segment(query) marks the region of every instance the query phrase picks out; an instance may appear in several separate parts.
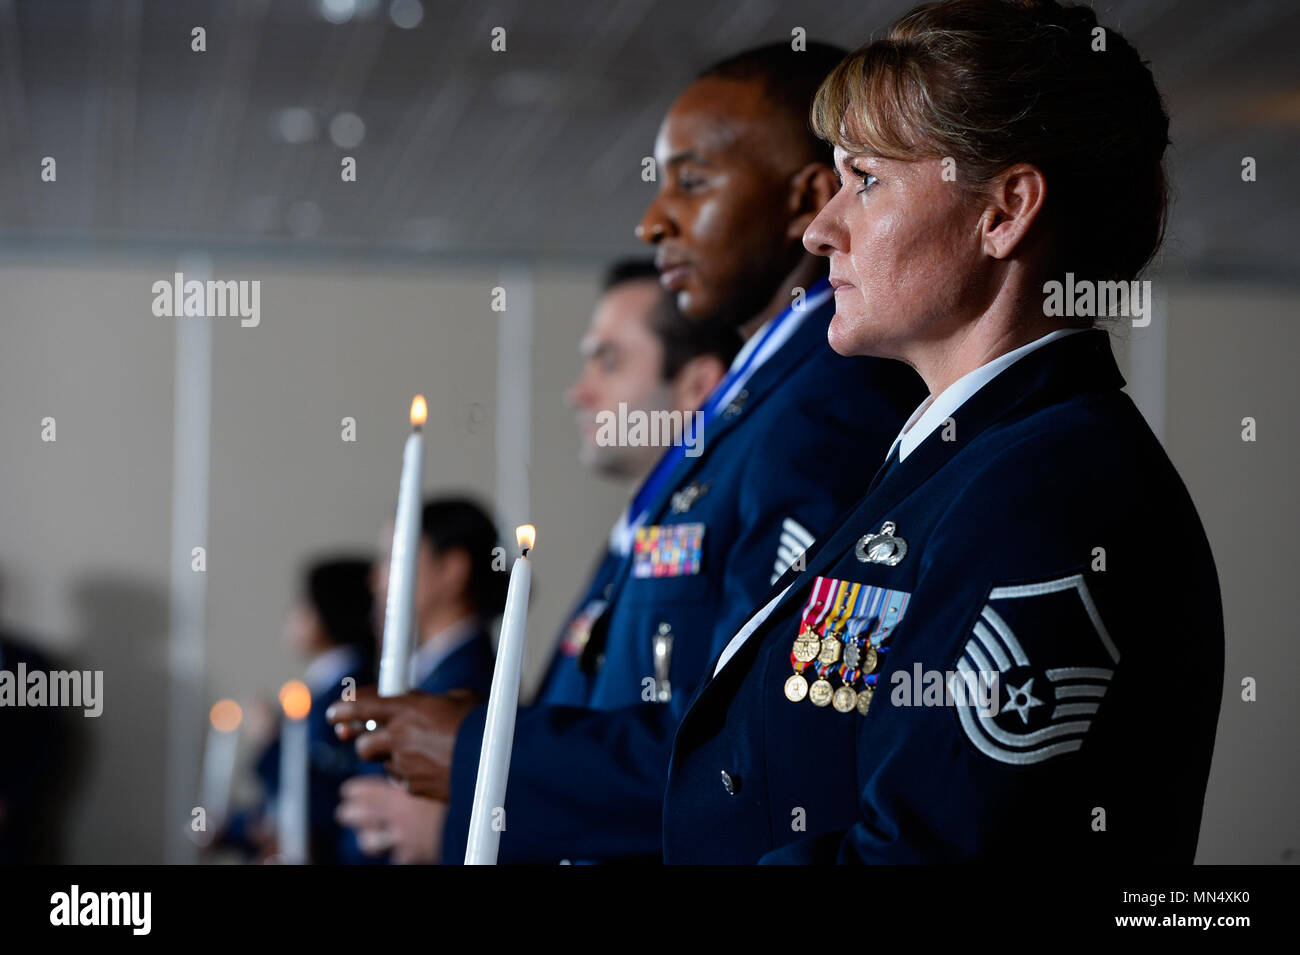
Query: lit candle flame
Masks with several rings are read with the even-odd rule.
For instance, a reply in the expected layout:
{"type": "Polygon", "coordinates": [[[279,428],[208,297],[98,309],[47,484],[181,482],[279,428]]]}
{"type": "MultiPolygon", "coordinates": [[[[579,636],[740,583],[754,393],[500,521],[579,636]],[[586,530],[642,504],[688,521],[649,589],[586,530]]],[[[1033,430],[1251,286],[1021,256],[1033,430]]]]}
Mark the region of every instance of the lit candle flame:
{"type": "Polygon", "coordinates": [[[428,411],[426,400],[423,395],[416,395],[411,403],[410,418],[411,424],[413,428],[420,428],[426,423],[428,411]]]}
{"type": "Polygon", "coordinates": [[[242,719],[242,711],[238,703],[230,699],[222,699],[213,705],[210,712],[210,723],[216,731],[226,733],[233,732],[240,726],[242,719]]]}
{"type": "Polygon", "coordinates": [[[516,528],[516,534],[518,545],[524,552],[532,550],[535,544],[536,534],[536,529],[534,525],[530,524],[521,525],[516,528]]]}
{"type": "Polygon", "coordinates": [[[303,682],[296,680],[291,680],[283,685],[279,693],[279,699],[286,717],[297,720],[304,719],[309,714],[311,706],[311,695],[309,690],[303,682]]]}

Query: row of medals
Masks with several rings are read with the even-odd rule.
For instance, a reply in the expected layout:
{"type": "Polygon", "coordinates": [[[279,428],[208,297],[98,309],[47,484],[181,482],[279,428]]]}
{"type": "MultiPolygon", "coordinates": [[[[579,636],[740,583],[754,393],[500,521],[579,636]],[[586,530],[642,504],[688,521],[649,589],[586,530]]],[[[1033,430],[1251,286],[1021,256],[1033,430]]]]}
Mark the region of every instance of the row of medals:
{"type": "MultiPolygon", "coordinates": [[[[805,624],[793,644],[792,652],[794,659],[802,663],[810,663],[815,660],[827,668],[839,662],[842,656],[847,668],[859,670],[859,677],[864,677],[874,671],[878,662],[878,651],[868,643],[864,645],[853,641],[843,642],[839,633],[833,631],[822,637],[805,624]]],[[[857,691],[848,681],[835,690],[825,676],[821,676],[810,685],[802,673],[796,672],[785,682],[785,696],[794,703],[807,697],[814,705],[821,707],[831,704],[837,712],[848,713],[856,709],[861,714],[867,714],[875,688],[865,684],[857,691]]]]}

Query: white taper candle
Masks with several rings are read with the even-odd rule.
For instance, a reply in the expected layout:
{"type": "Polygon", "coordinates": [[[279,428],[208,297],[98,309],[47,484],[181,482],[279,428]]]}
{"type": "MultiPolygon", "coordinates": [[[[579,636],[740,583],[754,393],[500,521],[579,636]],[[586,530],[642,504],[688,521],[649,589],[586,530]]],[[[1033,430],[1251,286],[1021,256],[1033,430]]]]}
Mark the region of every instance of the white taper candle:
{"type": "Polygon", "coordinates": [[[280,694],[283,716],[280,740],[280,775],[277,802],[277,831],[280,857],[283,864],[301,865],[309,862],[309,745],[307,719],[311,704],[310,690],[301,681],[291,681],[282,687],[280,694]]]}
{"type": "Polygon", "coordinates": [[[536,532],[532,525],[523,525],[515,531],[523,554],[515,561],[511,574],[487,712],[470,821],[465,865],[494,865],[497,859],[518,700],[526,633],[526,623],[531,583],[531,563],[527,555],[534,545],[536,532]]]}
{"type": "Polygon", "coordinates": [[[205,747],[202,770],[202,805],[207,813],[207,824],[212,831],[218,831],[228,816],[231,788],[235,770],[239,736],[238,731],[242,718],[242,710],[234,700],[219,700],[210,710],[210,726],[205,747]]]}
{"type": "Polygon", "coordinates": [[[420,535],[423,447],[421,429],[427,417],[427,406],[423,396],[417,395],[411,406],[412,433],[405,443],[392,546],[385,612],[385,619],[378,688],[380,696],[403,695],[410,687],[410,668],[414,643],[414,606],[420,535]]]}

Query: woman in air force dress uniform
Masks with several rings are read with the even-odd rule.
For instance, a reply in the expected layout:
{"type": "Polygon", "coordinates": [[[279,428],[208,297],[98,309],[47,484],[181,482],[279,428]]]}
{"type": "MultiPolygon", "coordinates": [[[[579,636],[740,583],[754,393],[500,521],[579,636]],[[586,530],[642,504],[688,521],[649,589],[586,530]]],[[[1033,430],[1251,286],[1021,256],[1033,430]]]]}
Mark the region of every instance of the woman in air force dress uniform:
{"type": "Polygon", "coordinates": [[[842,188],[804,234],[806,247],[829,258],[837,312],[828,334],[838,353],[892,357],[914,366],[930,389],[855,510],[786,575],[723,652],[678,730],[664,804],[665,859],[669,862],[1192,862],[1223,687],[1223,628],[1217,575],[1200,521],[1180,477],[1122,387],[1106,330],[1094,326],[1088,304],[1134,281],[1160,244],[1167,207],[1163,160],[1169,122],[1150,71],[1122,35],[1098,27],[1092,9],[1042,0],[953,0],[912,10],[883,38],[850,55],[824,83],[814,106],[813,127],[834,144],[842,188]],[[1066,276],[1077,299],[1070,319],[1049,298],[1066,276]]]}

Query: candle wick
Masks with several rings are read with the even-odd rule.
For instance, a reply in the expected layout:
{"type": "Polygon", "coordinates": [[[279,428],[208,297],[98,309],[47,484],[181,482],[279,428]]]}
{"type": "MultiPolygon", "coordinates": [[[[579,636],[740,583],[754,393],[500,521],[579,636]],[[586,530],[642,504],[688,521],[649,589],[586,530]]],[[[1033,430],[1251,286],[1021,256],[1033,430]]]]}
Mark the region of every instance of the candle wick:
{"type": "Polygon", "coordinates": [[[522,550],[522,556],[526,558],[532,548],[524,547],[522,550]]]}

